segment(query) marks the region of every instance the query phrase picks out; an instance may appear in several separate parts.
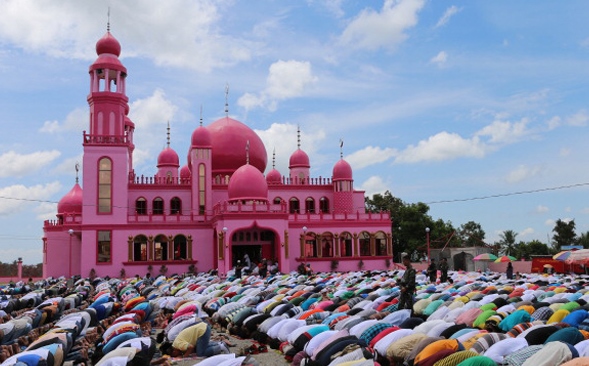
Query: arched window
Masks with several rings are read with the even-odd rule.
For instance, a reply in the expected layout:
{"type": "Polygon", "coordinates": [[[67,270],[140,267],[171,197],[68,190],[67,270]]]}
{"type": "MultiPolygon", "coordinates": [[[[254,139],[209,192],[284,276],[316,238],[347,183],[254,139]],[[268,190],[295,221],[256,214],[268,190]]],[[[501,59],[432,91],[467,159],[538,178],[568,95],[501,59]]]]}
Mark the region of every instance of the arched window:
{"type": "Polygon", "coordinates": [[[320,212],[325,213],[329,213],[329,200],[325,197],[321,197],[319,202],[319,206],[320,212]]]}
{"type": "Polygon", "coordinates": [[[204,215],[205,213],[206,208],[205,204],[206,200],[206,171],[205,166],[204,164],[200,164],[198,169],[198,173],[199,195],[199,215],[204,215]]]}
{"type": "Polygon", "coordinates": [[[300,204],[298,199],[296,198],[291,198],[289,202],[289,212],[292,214],[301,212],[300,211],[300,204]]]}
{"type": "Polygon", "coordinates": [[[155,198],[152,203],[153,207],[152,209],[154,214],[160,215],[164,213],[164,203],[163,199],[158,197],[159,198],[155,198]]]}
{"type": "Polygon", "coordinates": [[[318,256],[317,243],[317,239],[316,234],[312,233],[307,233],[303,240],[304,242],[303,258],[313,258],[318,256]]]}
{"type": "Polygon", "coordinates": [[[181,198],[175,197],[171,199],[170,204],[170,213],[173,214],[181,214],[182,210],[182,203],[180,199],[181,198]]]}
{"type": "Polygon", "coordinates": [[[168,254],[169,252],[168,240],[166,236],[164,235],[159,235],[155,237],[153,246],[154,250],[154,257],[153,255],[154,260],[168,260],[169,256],[168,254]]]}
{"type": "Polygon", "coordinates": [[[148,251],[148,240],[146,236],[142,235],[139,235],[134,238],[132,245],[132,255],[133,261],[147,261],[148,257],[147,255],[148,251]]]}
{"type": "Polygon", "coordinates": [[[98,169],[98,213],[110,213],[112,208],[112,161],[108,158],[103,158],[99,160],[98,169]]]}
{"type": "Polygon", "coordinates": [[[380,231],[375,234],[375,255],[379,256],[383,256],[387,255],[387,242],[385,233],[381,231],[380,231]]]}
{"type": "Polygon", "coordinates": [[[370,235],[368,232],[364,231],[362,232],[361,232],[359,236],[360,256],[370,256],[370,235]]]}
{"type": "Polygon", "coordinates": [[[323,257],[333,257],[334,255],[334,247],[333,243],[334,239],[332,234],[328,232],[327,232],[323,234],[321,238],[322,254],[323,257]]]}
{"type": "Polygon", "coordinates": [[[311,214],[315,213],[315,201],[312,197],[308,197],[305,201],[305,209],[306,213],[311,213],[311,214]]]}
{"type": "Polygon", "coordinates": [[[340,249],[340,256],[344,257],[348,257],[353,255],[353,245],[352,236],[349,232],[345,232],[340,235],[339,239],[340,249]]]}
{"type": "Polygon", "coordinates": [[[187,248],[187,240],[185,236],[183,235],[176,235],[178,236],[174,237],[173,244],[173,259],[176,260],[184,260],[188,259],[187,254],[188,253],[187,248]]]}
{"type": "Polygon", "coordinates": [[[273,203],[276,204],[281,204],[283,200],[281,199],[283,198],[277,197],[275,199],[274,197],[273,203]]]}
{"type": "Polygon", "coordinates": [[[145,198],[138,198],[136,201],[136,205],[135,210],[137,215],[146,215],[147,213],[147,203],[145,198]]]}

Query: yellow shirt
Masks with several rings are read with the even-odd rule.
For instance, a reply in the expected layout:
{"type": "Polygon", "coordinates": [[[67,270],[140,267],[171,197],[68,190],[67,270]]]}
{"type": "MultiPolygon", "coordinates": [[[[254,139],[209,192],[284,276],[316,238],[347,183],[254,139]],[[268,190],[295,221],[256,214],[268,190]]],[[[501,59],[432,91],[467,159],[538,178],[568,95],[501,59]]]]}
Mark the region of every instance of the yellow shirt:
{"type": "Polygon", "coordinates": [[[202,322],[189,327],[188,327],[181,331],[173,342],[172,346],[177,349],[184,352],[191,346],[195,346],[198,339],[206,332],[208,324],[203,322],[202,322]]]}

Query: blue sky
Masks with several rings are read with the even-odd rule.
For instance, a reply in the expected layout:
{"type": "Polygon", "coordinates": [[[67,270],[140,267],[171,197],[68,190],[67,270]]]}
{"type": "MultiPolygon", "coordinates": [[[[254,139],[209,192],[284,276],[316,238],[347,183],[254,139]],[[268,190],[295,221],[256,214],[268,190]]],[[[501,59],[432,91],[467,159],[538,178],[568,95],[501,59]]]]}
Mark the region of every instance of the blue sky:
{"type": "Polygon", "coordinates": [[[430,215],[452,222],[457,227],[470,220],[481,223],[488,242],[496,241],[503,230],[515,230],[518,240],[547,240],[556,219],[575,219],[578,235],[589,230],[588,174],[586,170],[588,109],[589,53],[588,3],[584,1],[403,1],[195,1],[183,0],[75,1],[1,0],[0,5],[0,126],[0,258],[7,262],[22,256],[26,264],[42,261],[42,220],[55,218],[56,203],[75,183],[74,163],[82,161],[82,131],[88,127],[88,67],[96,57],[94,44],[105,33],[108,6],[112,33],[122,44],[121,60],[128,69],[127,92],[136,129],[135,169],[139,174],[154,175],[157,155],[166,145],[166,121],[171,123],[171,143],[184,165],[191,132],[198,126],[201,105],[205,126],[224,115],[225,85],[229,84],[229,114],[259,132],[270,154],[276,148],[277,168],[285,175],[290,154],[296,149],[296,127],[301,127],[303,149],[310,155],[313,176],[328,176],[339,155],[339,139],[344,139],[344,156],[354,169],[355,186],[370,195],[388,190],[407,202],[430,202],[430,215]],[[526,194],[510,194],[573,185],[577,187],[526,194]],[[502,198],[468,199],[505,194],[502,198]]]}

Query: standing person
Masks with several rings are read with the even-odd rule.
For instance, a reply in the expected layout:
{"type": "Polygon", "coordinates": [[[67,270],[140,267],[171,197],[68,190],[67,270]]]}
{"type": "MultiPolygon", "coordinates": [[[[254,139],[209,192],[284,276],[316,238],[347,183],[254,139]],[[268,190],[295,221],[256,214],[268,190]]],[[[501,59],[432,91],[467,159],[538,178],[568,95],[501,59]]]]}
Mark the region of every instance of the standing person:
{"type": "Polygon", "coordinates": [[[513,267],[511,262],[509,262],[507,266],[506,273],[507,279],[513,279],[513,267]]]}
{"type": "Polygon", "coordinates": [[[432,257],[431,262],[427,270],[428,276],[430,280],[430,283],[435,283],[437,278],[437,268],[435,262],[435,261],[432,257]]]}
{"type": "Polygon", "coordinates": [[[447,258],[443,257],[445,258],[442,258],[439,266],[441,273],[440,279],[442,283],[446,282],[448,278],[448,272],[449,266],[448,268],[447,258]]]}
{"type": "Polygon", "coordinates": [[[237,260],[237,263],[235,267],[235,277],[237,278],[241,278],[242,276],[242,269],[243,267],[241,263],[241,260],[237,260]]]}
{"type": "Polygon", "coordinates": [[[411,312],[413,312],[413,294],[415,290],[415,283],[416,273],[414,269],[411,264],[409,255],[405,254],[403,257],[403,264],[406,268],[405,272],[402,278],[399,283],[401,287],[401,293],[399,302],[398,309],[411,309],[411,312]]]}
{"type": "Polygon", "coordinates": [[[245,270],[247,273],[245,274],[247,274],[251,273],[252,269],[252,263],[248,254],[246,253],[244,256],[245,270]]]}

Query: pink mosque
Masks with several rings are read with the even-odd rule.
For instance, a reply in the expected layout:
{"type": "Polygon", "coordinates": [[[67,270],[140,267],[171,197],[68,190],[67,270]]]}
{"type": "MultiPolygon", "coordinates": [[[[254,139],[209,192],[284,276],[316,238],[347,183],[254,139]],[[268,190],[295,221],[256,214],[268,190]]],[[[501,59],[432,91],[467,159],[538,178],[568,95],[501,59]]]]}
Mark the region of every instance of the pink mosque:
{"type": "Polygon", "coordinates": [[[276,261],[281,272],[294,271],[301,262],[309,263],[315,271],[370,269],[385,269],[392,258],[391,221],[388,213],[366,213],[364,206],[364,191],[354,189],[352,167],[342,158],[334,163],[331,178],[310,177],[310,158],[300,147],[290,155],[288,176],[273,168],[264,175],[268,160],[265,146],[259,136],[245,124],[226,116],[204,127],[202,123],[193,131],[185,165],[181,167],[178,154],[168,144],[158,156],[155,175],[149,177],[137,176],[133,167],[134,135],[135,125],[128,116],[129,108],[126,87],[127,70],[119,59],[121,45],[108,31],[96,44],[97,59],[89,68],[90,83],[88,131],[83,131],[83,186],[78,183],[58,202],[56,220],[44,221],[43,254],[44,277],[80,275],[86,277],[92,272],[99,276],[142,275],[151,271],[153,275],[217,269],[222,276],[247,254],[255,263],[264,259],[276,261]]]}

